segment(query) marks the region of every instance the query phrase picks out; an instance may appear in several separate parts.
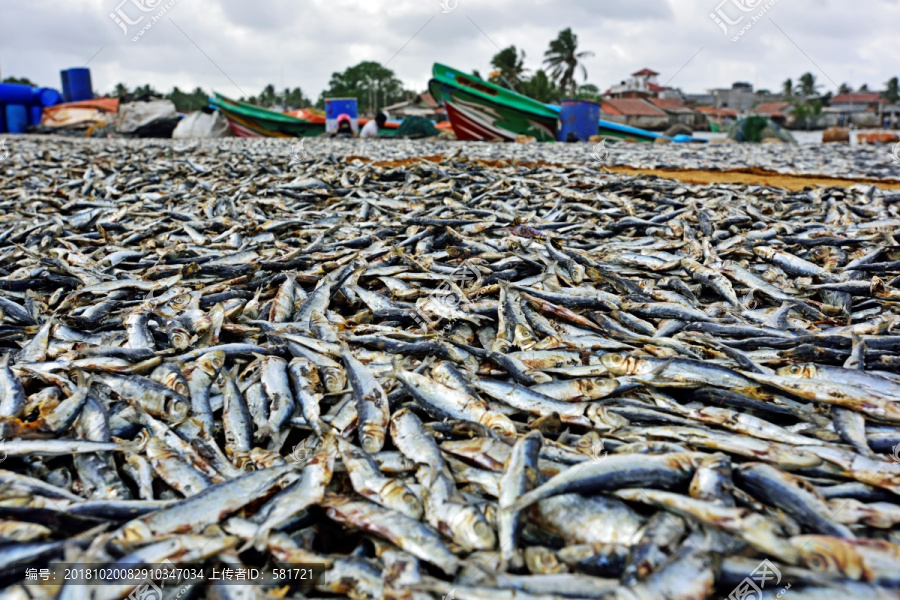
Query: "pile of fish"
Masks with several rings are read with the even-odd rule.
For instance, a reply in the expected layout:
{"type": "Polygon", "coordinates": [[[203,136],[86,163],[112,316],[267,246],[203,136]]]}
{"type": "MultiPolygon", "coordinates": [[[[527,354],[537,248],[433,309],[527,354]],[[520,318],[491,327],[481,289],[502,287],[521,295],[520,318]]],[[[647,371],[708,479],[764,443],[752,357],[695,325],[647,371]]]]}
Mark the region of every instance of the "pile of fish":
{"type": "Polygon", "coordinates": [[[187,147],[137,141],[127,143],[22,141],[13,160],[0,165],[0,581],[2,598],[125,598],[135,587],[121,582],[44,581],[24,573],[61,564],[110,568],[164,564],[263,569],[268,576],[248,586],[204,579],[161,586],[165,598],[599,598],[623,600],[732,598],[900,598],[900,196],[869,186],[791,191],[756,186],[695,186],[653,177],[621,177],[580,165],[488,166],[451,151],[438,162],[416,159],[384,164],[309,154],[298,165],[283,145],[245,143],[242,153],[224,153],[217,144],[187,147]],[[313,565],[314,577],[285,577],[286,570],[313,565]]]}

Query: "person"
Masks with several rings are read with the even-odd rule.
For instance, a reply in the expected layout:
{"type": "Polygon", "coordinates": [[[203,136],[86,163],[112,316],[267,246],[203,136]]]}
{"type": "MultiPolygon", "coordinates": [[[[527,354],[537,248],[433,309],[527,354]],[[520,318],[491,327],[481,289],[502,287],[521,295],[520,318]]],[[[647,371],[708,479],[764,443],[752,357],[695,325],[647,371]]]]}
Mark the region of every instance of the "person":
{"type": "Polygon", "coordinates": [[[386,122],[386,115],[382,112],[378,112],[376,116],[373,120],[369,120],[362,129],[360,135],[361,138],[376,138],[380,129],[384,127],[386,122]]]}
{"type": "Polygon", "coordinates": [[[347,113],[343,113],[338,116],[337,123],[338,126],[336,132],[332,133],[330,137],[339,137],[341,138],[356,137],[355,131],[353,131],[351,118],[347,113]]]}

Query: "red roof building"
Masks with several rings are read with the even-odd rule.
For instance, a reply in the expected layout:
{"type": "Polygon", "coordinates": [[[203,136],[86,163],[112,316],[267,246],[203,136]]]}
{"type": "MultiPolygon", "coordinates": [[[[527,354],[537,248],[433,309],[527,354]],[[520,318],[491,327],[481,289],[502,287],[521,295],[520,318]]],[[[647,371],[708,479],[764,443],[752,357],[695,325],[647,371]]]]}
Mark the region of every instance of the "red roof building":
{"type": "Polygon", "coordinates": [[[838,104],[849,104],[873,106],[880,104],[889,104],[889,101],[878,92],[858,92],[854,93],[840,94],[832,98],[830,102],[831,106],[838,104]]]}
{"type": "Polygon", "coordinates": [[[764,116],[771,118],[784,118],[787,116],[790,103],[786,102],[769,102],[759,104],[750,111],[754,114],[764,116]]]}
{"type": "Polygon", "coordinates": [[[601,106],[602,112],[606,114],[629,116],[666,117],[667,113],[647,101],[640,99],[633,99],[622,98],[618,99],[610,99],[602,101],[601,106]]]}

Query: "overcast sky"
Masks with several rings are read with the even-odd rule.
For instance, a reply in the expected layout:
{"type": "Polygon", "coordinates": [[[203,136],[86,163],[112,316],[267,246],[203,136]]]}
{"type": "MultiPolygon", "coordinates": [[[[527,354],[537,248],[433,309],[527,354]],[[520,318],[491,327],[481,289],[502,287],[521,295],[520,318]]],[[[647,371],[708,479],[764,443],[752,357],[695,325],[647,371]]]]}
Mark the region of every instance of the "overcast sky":
{"type": "Polygon", "coordinates": [[[424,91],[434,62],[439,61],[460,69],[488,72],[490,59],[499,49],[513,44],[526,52],[526,64],[532,71],[538,69],[549,41],[567,26],[577,34],[580,48],[596,52],[585,61],[589,81],[604,89],[646,66],[659,72],[661,82],[694,93],[744,80],[758,88],[779,89],[783,80],[811,70],[828,91],[843,82],[882,90],[885,81],[900,73],[900,0],[577,0],[446,0],[444,9],[439,0],[83,0],[0,0],[0,75],[26,76],[42,85],[60,87],[59,70],[88,64],[92,71],[94,89],[105,94],[121,81],[132,87],[148,82],[161,91],[199,87],[232,96],[255,95],[268,83],[301,88],[308,96],[317,97],[333,73],[364,60],[377,61],[393,69],[408,88],[424,91]],[[131,39],[162,10],[164,14],[135,42],[131,39]],[[719,26],[709,14],[737,24],[719,26]],[[732,37],[749,24],[753,25],[735,42],[732,37]]]}

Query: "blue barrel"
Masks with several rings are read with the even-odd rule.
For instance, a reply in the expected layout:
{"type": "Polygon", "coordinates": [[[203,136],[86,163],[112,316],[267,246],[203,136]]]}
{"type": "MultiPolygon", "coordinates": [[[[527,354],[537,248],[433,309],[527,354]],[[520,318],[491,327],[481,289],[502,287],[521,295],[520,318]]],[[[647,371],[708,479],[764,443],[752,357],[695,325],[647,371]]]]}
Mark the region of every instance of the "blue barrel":
{"type": "Polygon", "coordinates": [[[61,94],[56,89],[50,88],[35,88],[34,93],[34,103],[43,107],[53,106],[61,102],[61,94]]]}
{"type": "Polygon", "coordinates": [[[28,112],[29,120],[28,118],[29,125],[40,125],[42,118],[43,111],[43,107],[38,105],[33,105],[28,108],[28,112]]]}
{"type": "Polygon", "coordinates": [[[76,101],[93,99],[93,94],[90,69],[86,68],[72,68],[68,70],[68,76],[71,99],[67,101],[76,101]]]}
{"type": "Polygon", "coordinates": [[[15,104],[28,105],[34,102],[34,88],[30,86],[21,84],[0,83],[0,104],[15,104]]]}
{"type": "Polygon", "coordinates": [[[8,132],[14,134],[27,132],[28,124],[28,109],[25,105],[17,104],[8,104],[5,109],[8,132]]]}
{"type": "Polygon", "coordinates": [[[332,98],[330,99],[325,99],[326,127],[326,132],[333,132],[337,130],[337,119],[342,114],[347,114],[351,120],[351,125],[354,132],[358,133],[359,129],[358,124],[358,107],[356,98],[332,98]]]}
{"type": "Polygon", "coordinates": [[[0,133],[6,133],[7,131],[6,127],[5,114],[5,108],[0,104],[0,133]]]}
{"type": "Polygon", "coordinates": [[[599,104],[590,100],[566,99],[561,102],[560,119],[560,126],[557,137],[558,141],[566,141],[570,132],[575,134],[580,141],[588,141],[591,136],[597,135],[601,109],[599,104]]]}
{"type": "Polygon", "coordinates": [[[63,98],[65,102],[71,102],[71,86],[69,78],[69,74],[68,70],[62,70],[60,73],[62,85],[63,94],[63,98]]]}

